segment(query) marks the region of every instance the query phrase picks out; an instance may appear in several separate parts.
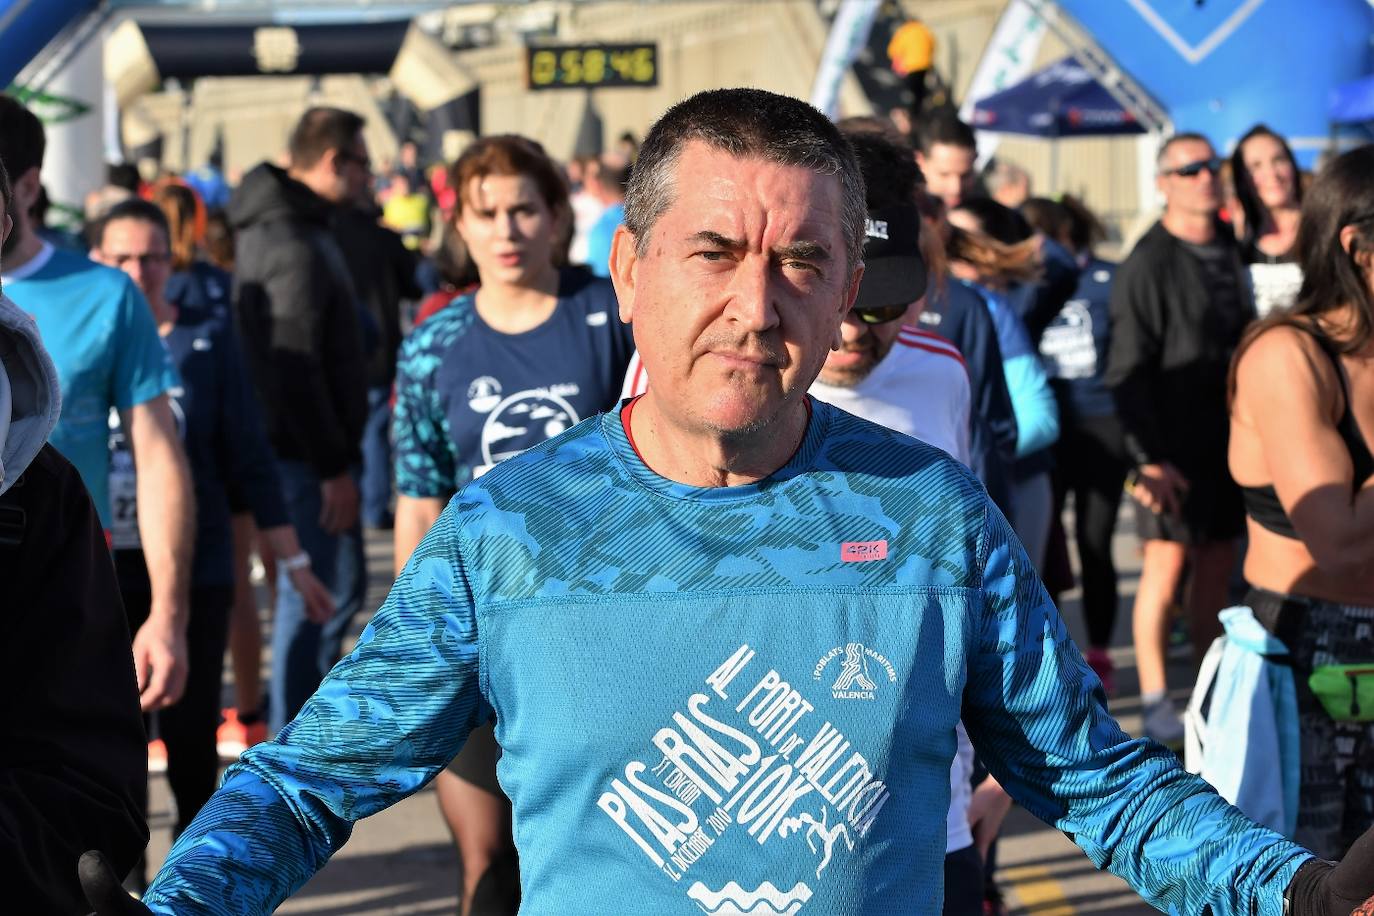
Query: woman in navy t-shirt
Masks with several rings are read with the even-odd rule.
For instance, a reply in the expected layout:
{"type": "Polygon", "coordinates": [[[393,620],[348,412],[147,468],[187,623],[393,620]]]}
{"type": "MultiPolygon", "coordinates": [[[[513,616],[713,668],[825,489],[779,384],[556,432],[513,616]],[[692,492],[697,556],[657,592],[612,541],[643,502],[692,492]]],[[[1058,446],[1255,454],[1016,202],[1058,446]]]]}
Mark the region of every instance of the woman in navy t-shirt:
{"type": "MultiPolygon", "coordinates": [[[[401,347],[393,427],[396,467],[395,561],[398,573],[454,492],[495,465],[615,405],[634,345],[629,326],[621,323],[612,284],[581,269],[557,267],[564,260],[558,243],[570,214],[567,189],[560,171],[534,142],[509,134],[479,140],[452,166],[450,183],[459,193],[453,221],[481,280],[477,291],[460,296],[418,326],[401,347]]],[[[460,755],[434,783],[463,863],[463,901],[472,900],[481,882],[483,900],[499,897],[492,912],[517,910],[518,884],[509,805],[494,776],[499,752],[490,721],[472,732],[460,755]]]]}

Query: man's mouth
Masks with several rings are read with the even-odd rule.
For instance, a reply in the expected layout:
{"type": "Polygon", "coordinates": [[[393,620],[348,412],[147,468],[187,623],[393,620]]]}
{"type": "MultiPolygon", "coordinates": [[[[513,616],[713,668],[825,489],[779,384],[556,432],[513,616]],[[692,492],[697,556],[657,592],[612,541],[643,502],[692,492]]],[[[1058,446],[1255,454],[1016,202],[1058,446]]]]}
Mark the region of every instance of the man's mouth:
{"type": "Polygon", "coordinates": [[[766,355],[720,350],[712,350],[710,354],[728,365],[751,369],[760,369],[773,365],[772,359],[766,355]]]}

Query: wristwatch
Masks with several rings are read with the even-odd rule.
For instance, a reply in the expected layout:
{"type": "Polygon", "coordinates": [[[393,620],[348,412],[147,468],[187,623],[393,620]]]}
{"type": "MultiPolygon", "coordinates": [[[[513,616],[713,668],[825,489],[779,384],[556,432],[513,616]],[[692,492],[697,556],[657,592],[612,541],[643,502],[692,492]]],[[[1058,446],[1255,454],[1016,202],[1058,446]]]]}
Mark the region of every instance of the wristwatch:
{"type": "Polygon", "coordinates": [[[303,550],[293,556],[280,560],[279,565],[289,573],[293,573],[299,570],[311,568],[311,559],[308,553],[303,550]]]}

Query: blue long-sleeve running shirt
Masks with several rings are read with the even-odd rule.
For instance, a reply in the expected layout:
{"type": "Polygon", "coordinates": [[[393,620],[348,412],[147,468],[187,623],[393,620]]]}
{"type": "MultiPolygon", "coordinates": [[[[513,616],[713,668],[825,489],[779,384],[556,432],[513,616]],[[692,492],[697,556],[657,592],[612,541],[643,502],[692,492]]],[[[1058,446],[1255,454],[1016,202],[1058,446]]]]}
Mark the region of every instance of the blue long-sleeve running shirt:
{"type": "Polygon", "coordinates": [[[474,724],[496,714],[500,781],[514,803],[514,837],[521,855],[522,914],[683,914],[771,911],[829,916],[940,912],[950,765],[961,712],[974,743],[1002,784],[1029,810],[1070,834],[1094,862],[1124,877],[1156,905],[1183,913],[1279,915],[1283,890],[1307,855],[1301,848],[1246,820],[1160,746],[1124,735],[1010,529],[966,468],[936,449],[816,402],[803,442],[789,463],[759,484],[698,489],[660,478],[638,458],[618,412],[597,417],[496,467],[458,493],[416,551],[358,644],[275,741],[249,750],[180,839],[144,900],[156,913],[266,913],[301,885],[349,838],[352,823],[419,789],[450,760],[474,724]]]}

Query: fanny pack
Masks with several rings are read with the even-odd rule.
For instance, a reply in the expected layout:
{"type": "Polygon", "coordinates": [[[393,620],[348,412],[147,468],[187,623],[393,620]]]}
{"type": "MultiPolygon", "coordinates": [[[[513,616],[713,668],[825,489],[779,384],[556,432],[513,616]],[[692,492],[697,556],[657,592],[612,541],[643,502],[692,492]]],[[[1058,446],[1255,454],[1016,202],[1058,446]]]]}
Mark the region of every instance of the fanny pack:
{"type": "Polygon", "coordinates": [[[1324,665],[1315,668],[1308,680],[1309,687],[1333,720],[1342,723],[1360,723],[1374,721],[1374,664],[1352,664],[1348,665],[1324,665]]]}

